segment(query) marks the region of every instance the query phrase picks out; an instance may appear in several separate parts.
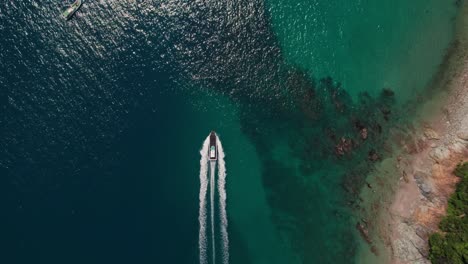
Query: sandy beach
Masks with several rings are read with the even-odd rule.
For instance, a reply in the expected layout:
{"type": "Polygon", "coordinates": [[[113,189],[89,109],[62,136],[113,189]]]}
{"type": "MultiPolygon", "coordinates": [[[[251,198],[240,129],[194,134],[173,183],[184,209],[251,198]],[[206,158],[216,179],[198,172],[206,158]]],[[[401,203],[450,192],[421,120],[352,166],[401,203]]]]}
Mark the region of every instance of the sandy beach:
{"type": "Polygon", "coordinates": [[[385,206],[386,212],[382,212],[386,217],[386,222],[380,231],[380,235],[390,252],[389,262],[395,264],[418,263],[430,263],[427,257],[429,253],[428,240],[429,235],[438,230],[438,224],[445,213],[448,199],[453,192],[458,179],[452,172],[458,163],[468,160],[468,4],[462,3],[456,27],[455,39],[434,81],[430,93],[434,98],[427,101],[419,110],[431,112],[431,116],[423,119],[419,127],[415,128],[415,133],[401,141],[402,153],[396,157],[395,165],[400,178],[393,198],[388,207],[385,206]]]}

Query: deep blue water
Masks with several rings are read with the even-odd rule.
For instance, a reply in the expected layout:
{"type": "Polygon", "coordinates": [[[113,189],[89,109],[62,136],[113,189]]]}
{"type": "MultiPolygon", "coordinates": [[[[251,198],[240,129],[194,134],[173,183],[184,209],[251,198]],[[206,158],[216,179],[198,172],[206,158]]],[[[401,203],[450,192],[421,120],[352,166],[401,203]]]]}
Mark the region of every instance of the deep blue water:
{"type": "Polygon", "coordinates": [[[359,242],[353,218],[359,189],[374,164],[367,159],[369,153],[382,144],[386,136],[386,128],[399,121],[394,92],[378,88],[375,96],[361,94],[354,101],[339,80],[312,75],[311,71],[286,62],[270,21],[268,10],[263,1],[87,1],[72,20],[66,22],[58,16],[66,6],[65,2],[28,0],[0,2],[0,189],[1,263],[198,263],[198,174],[200,145],[210,130],[216,129],[222,137],[227,155],[229,232],[231,241],[231,263],[347,263],[355,256],[359,242]],[[338,154],[336,147],[344,137],[352,143],[353,153],[338,154]],[[359,133],[363,126],[369,128],[369,140],[361,141],[359,133]]]}
{"type": "MultiPolygon", "coordinates": [[[[186,13],[171,14],[171,9],[183,7],[182,3],[150,3],[138,4],[110,2],[86,2],[75,18],[67,23],[57,16],[65,3],[28,1],[23,2],[3,2],[0,7],[2,36],[1,51],[1,152],[0,156],[2,201],[2,263],[195,263],[198,259],[198,182],[199,150],[201,143],[216,122],[219,128],[220,120],[204,121],[210,113],[194,105],[191,77],[186,69],[194,70],[201,54],[194,59],[183,53],[202,49],[203,39],[191,44],[186,31],[197,33],[196,25],[187,20],[186,13]],[[158,7],[166,13],[141,14],[151,6],[158,7]],[[183,42],[185,51],[178,52],[178,42],[183,42]]],[[[240,238],[235,236],[236,224],[232,222],[233,262],[248,263],[248,257],[240,238]]],[[[198,16],[194,22],[206,23],[202,5],[192,4],[189,10],[198,16]]],[[[209,25],[200,25],[208,34],[215,21],[211,21],[209,25]]],[[[211,107],[217,102],[202,102],[211,107]]]]}

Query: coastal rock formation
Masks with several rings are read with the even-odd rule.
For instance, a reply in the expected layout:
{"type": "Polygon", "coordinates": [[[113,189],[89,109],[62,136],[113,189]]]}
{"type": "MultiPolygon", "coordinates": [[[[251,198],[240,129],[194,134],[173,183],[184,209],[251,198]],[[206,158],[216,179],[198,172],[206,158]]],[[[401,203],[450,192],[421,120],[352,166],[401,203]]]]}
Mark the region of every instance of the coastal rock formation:
{"type": "Polygon", "coordinates": [[[425,135],[427,139],[433,139],[437,140],[441,138],[440,137],[436,131],[435,131],[431,128],[426,128],[424,132],[424,136],[425,135]]]}
{"type": "Polygon", "coordinates": [[[421,171],[417,171],[414,175],[414,178],[419,188],[422,195],[429,200],[431,200],[431,194],[433,190],[433,189],[429,180],[429,178],[432,176],[428,174],[421,171]]]}
{"type": "MultiPolygon", "coordinates": [[[[411,131],[411,136],[404,137],[400,141],[405,152],[396,159],[396,167],[400,174],[400,182],[390,206],[388,216],[383,219],[389,219],[385,231],[381,232],[383,238],[391,252],[391,263],[398,264],[430,263],[428,259],[429,248],[428,241],[429,235],[437,231],[440,219],[444,216],[447,206],[447,201],[454,190],[458,179],[452,172],[458,163],[468,160],[468,30],[468,4],[464,3],[460,10],[462,14],[459,19],[455,44],[450,51],[436,80],[433,84],[435,94],[439,91],[449,92],[449,96],[444,101],[445,107],[423,125],[411,131]]],[[[441,107],[435,101],[433,107],[441,107]]],[[[438,98],[434,94],[432,98],[438,98]]]]}
{"type": "MultiPolygon", "coordinates": [[[[403,157],[399,157],[397,162],[401,175],[401,180],[393,202],[390,208],[391,221],[388,239],[393,258],[392,263],[399,264],[430,263],[427,258],[429,250],[428,243],[428,238],[430,234],[438,230],[438,224],[446,209],[448,198],[453,191],[458,180],[452,172],[460,160],[468,160],[468,141],[461,141],[455,138],[456,132],[449,129],[459,129],[463,126],[455,126],[451,127],[439,127],[442,144],[434,148],[427,146],[420,149],[415,153],[408,153],[403,157]]],[[[468,124],[468,115],[466,115],[459,124],[468,124]]],[[[468,103],[465,107],[468,111],[468,103]]]]}
{"type": "Polygon", "coordinates": [[[434,161],[439,162],[440,162],[448,158],[450,154],[450,149],[449,151],[448,146],[441,146],[432,150],[429,155],[434,161]]]}
{"type": "Polygon", "coordinates": [[[468,141],[468,131],[465,131],[458,133],[458,135],[457,135],[459,139],[466,141],[468,141]]]}
{"type": "Polygon", "coordinates": [[[403,238],[398,239],[393,242],[394,256],[405,262],[409,263],[428,264],[431,263],[426,259],[429,253],[426,244],[426,237],[419,236],[417,232],[418,226],[414,226],[403,222],[398,224],[397,229],[400,234],[409,234],[403,238]]]}

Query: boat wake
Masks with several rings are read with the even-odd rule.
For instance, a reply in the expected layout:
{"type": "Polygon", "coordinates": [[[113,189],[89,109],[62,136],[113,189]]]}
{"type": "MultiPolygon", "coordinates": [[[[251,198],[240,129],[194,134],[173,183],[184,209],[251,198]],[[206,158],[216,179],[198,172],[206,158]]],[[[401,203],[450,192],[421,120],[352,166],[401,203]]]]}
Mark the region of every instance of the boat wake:
{"type": "Polygon", "coordinates": [[[222,240],[223,256],[223,264],[229,264],[229,239],[227,229],[228,223],[226,209],[226,191],[225,187],[226,179],[226,171],[224,157],[225,156],[221,142],[217,137],[218,155],[218,183],[219,203],[220,223],[222,240]]]}
{"type": "Polygon", "coordinates": [[[208,184],[207,171],[208,173],[208,151],[210,140],[208,136],[203,145],[200,151],[201,156],[200,163],[200,175],[199,173],[200,181],[199,204],[199,252],[199,256],[200,264],[207,264],[207,247],[206,226],[207,222],[206,211],[206,199],[208,184]]]}
{"type": "Polygon", "coordinates": [[[212,241],[211,239],[212,247],[212,264],[216,263],[215,260],[216,253],[215,246],[215,238],[214,217],[214,202],[215,182],[215,165],[216,165],[215,161],[210,161],[210,198],[211,218],[211,233],[212,241]]]}
{"type": "Polygon", "coordinates": [[[199,255],[200,264],[208,264],[207,251],[208,242],[207,237],[207,201],[208,183],[209,181],[210,195],[210,209],[211,239],[212,263],[216,264],[216,245],[215,210],[215,203],[216,181],[215,172],[217,167],[218,172],[217,187],[219,202],[219,223],[221,238],[222,251],[221,253],[223,264],[229,264],[229,249],[228,222],[226,208],[226,191],[225,187],[226,181],[226,170],[224,158],[225,156],[221,143],[218,137],[216,137],[217,159],[211,159],[209,151],[210,147],[210,136],[204,141],[201,151],[200,152],[201,156],[200,163],[200,189],[199,198],[200,202],[199,213],[199,255]],[[210,163],[209,167],[210,173],[210,177],[208,180],[208,163],[210,163]]]}

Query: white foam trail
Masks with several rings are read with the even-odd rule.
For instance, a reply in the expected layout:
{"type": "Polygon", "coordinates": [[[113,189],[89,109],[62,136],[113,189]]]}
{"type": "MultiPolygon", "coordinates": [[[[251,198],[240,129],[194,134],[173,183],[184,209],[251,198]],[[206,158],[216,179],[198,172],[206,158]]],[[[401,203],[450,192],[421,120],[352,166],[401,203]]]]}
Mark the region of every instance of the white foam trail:
{"type": "Polygon", "coordinates": [[[213,261],[212,264],[215,264],[215,257],[216,253],[215,249],[215,245],[214,220],[214,201],[215,181],[215,165],[216,165],[215,161],[210,161],[210,171],[211,169],[210,178],[210,192],[211,220],[211,226],[212,246],[212,257],[213,261]]]}
{"type": "Polygon", "coordinates": [[[229,264],[229,240],[227,228],[228,227],[228,223],[226,209],[226,191],[225,187],[226,181],[226,170],[224,158],[225,156],[221,142],[217,136],[218,158],[218,187],[219,201],[220,199],[219,205],[220,217],[221,225],[220,223],[221,229],[223,252],[223,264],[229,264]]]}
{"type": "Polygon", "coordinates": [[[199,256],[200,264],[207,264],[207,246],[206,227],[206,199],[208,184],[207,174],[208,166],[208,151],[210,140],[209,135],[205,140],[202,147],[200,151],[201,156],[200,163],[200,175],[199,173],[200,181],[199,204],[199,256]]]}

